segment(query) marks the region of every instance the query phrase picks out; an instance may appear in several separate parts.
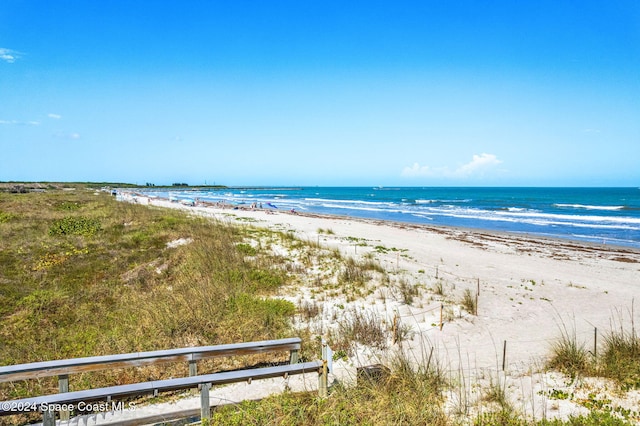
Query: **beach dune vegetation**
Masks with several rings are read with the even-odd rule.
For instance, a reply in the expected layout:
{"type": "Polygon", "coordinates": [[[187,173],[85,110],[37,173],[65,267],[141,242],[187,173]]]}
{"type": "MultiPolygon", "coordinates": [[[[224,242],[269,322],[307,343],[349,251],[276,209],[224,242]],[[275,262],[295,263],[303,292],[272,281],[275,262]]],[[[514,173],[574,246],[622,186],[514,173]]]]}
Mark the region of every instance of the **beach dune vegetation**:
{"type": "MultiPolygon", "coordinates": [[[[210,345],[293,336],[290,322],[297,311],[292,303],[270,297],[289,279],[277,270],[258,268],[238,246],[242,241],[241,231],[221,222],[189,217],[181,212],[116,201],[109,193],[78,189],[74,191],[55,191],[22,194],[0,193],[0,209],[3,213],[2,234],[0,245],[0,365],[89,356],[174,348],[195,345],[210,345]],[[183,245],[171,245],[176,241],[191,241],[183,245]]],[[[70,389],[79,389],[183,376],[186,366],[178,363],[165,366],[111,370],[70,377],[70,389]]],[[[0,385],[0,400],[57,392],[57,382],[53,378],[0,385]]],[[[199,370],[216,369],[224,360],[203,362],[199,370]]]]}

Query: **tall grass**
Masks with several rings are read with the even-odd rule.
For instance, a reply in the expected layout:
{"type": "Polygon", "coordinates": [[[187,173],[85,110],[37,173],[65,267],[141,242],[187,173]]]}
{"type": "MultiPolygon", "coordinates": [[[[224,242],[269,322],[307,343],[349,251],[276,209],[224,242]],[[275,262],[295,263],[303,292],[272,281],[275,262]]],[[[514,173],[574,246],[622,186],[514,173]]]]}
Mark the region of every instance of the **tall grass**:
{"type": "MultiPolygon", "coordinates": [[[[117,202],[108,194],[79,189],[75,191],[17,194],[0,193],[0,210],[9,218],[0,224],[0,365],[97,355],[161,349],[191,345],[207,345],[283,337],[292,335],[290,321],[296,312],[291,302],[268,297],[289,279],[279,269],[256,265],[259,261],[247,257],[247,247],[242,245],[242,236],[238,228],[191,217],[177,211],[117,202]],[[191,243],[169,249],[166,243],[182,238],[191,243]]],[[[154,368],[126,369],[71,376],[71,389],[121,384],[186,374],[186,365],[177,364],[154,368]]],[[[0,385],[0,400],[56,391],[57,385],[54,379],[0,385]]],[[[200,369],[215,367],[213,362],[200,369]]]]}
{"type": "Polygon", "coordinates": [[[560,331],[562,336],[552,343],[551,352],[551,357],[548,363],[548,367],[559,371],[568,375],[574,379],[577,375],[587,373],[590,369],[588,353],[583,343],[578,342],[575,329],[571,330],[567,328],[566,324],[562,323],[560,331]]]}
{"type": "Polygon", "coordinates": [[[561,371],[573,378],[579,375],[589,375],[610,378],[623,390],[640,389],[640,338],[636,332],[632,307],[631,314],[631,330],[626,329],[621,323],[618,329],[613,329],[606,335],[598,358],[594,359],[585,348],[584,344],[578,341],[574,330],[570,332],[563,323],[560,338],[552,344],[552,352],[548,367],[561,371]]]}
{"type": "Polygon", "coordinates": [[[460,303],[464,308],[468,312],[473,315],[477,315],[477,299],[472,293],[470,289],[464,289],[463,296],[460,303]]]}
{"type": "Polygon", "coordinates": [[[389,330],[384,326],[382,320],[375,312],[366,310],[352,309],[345,313],[344,317],[338,321],[338,331],[332,342],[336,349],[352,352],[354,348],[353,344],[358,343],[379,349],[385,349],[388,344],[388,340],[390,336],[389,330]]]}
{"type": "Polygon", "coordinates": [[[611,332],[605,337],[604,346],[604,352],[600,359],[599,367],[603,376],[613,379],[620,384],[623,389],[640,389],[640,337],[637,333],[635,326],[633,300],[630,312],[630,330],[624,327],[622,319],[620,322],[619,328],[611,332]]]}
{"type": "Polygon", "coordinates": [[[452,425],[443,408],[442,397],[442,376],[434,369],[414,365],[401,355],[393,361],[389,376],[384,380],[360,380],[357,386],[345,386],[338,384],[332,387],[330,398],[320,399],[312,392],[297,394],[288,393],[269,397],[259,402],[244,402],[236,406],[229,406],[217,409],[213,414],[211,424],[229,425],[252,424],[297,425],[430,425],[452,425]]]}

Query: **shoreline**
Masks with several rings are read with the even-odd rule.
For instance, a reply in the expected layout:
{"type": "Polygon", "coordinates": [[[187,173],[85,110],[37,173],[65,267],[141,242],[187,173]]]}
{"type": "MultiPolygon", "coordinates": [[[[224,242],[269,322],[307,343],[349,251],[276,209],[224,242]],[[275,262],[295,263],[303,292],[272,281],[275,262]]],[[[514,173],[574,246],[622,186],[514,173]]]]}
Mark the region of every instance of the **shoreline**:
{"type": "MultiPolygon", "coordinates": [[[[461,228],[417,225],[377,220],[273,211],[185,205],[160,199],[140,196],[137,203],[166,208],[178,208],[194,215],[206,217],[236,226],[254,226],[291,234],[299,240],[313,242],[323,249],[338,251],[343,259],[352,258],[357,261],[374,260],[388,273],[388,282],[372,282],[367,293],[355,298],[345,295],[343,290],[301,282],[294,285],[279,296],[299,306],[312,303],[320,307],[320,317],[305,326],[325,333],[356,311],[373,313],[387,327],[397,321],[411,333],[399,348],[417,362],[433,351],[444,371],[451,375],[464,374],[479,382],[499,376],[509,381],[517,398],[536,406],[526,411],[536,411],[549,402],[544,398],[546,390],[576,386],[557,373],[548,371],[545,366],[553,345],[565,333],[575,337],[580,345],[590,348],[594,347],[594,333],[600,333],[599,343],[608,332],[622,328],[628,331],[634,321],[640,321],[639,310],[633,308],[640,291],[640,251],[631,248],[552,239],[492,231],[478,231],[461,228]],[[478,308],[474,314],[463,309],[461,300],[466,291],[475,294],[478,308]],[[403,282],[419,290],[411,303],[403,301],[398,290],[403,282]]],[[[359,350],[349,362],[356,366],[384,362],[379,353],[359,350]]],[[[304,269],[306,280],[313,281],[319,268],[303,267],[292,252],[278,246],[276,251],[304,269]]],[[[577,412],[571,401],[563,401],[557,415],[577,412]]],[[[630,395],[631,405],[640,403],[640,390],[630,395]]],[[[132,201],[135,196],[129,193],[124,201],[132,201]]]]}
{"type": "Polygon", "coordinates": [[[285,211],[295,208],[299,213],[344,216],[354,219],[379,220],[429,226],[457,227],[471,230],[504,232],[546,238],[632,248],[640,250],[640,218],[637,213],[640,200],[637,193],[629,188],[611,188],[611,193],[598,188],[551,188],[556,192],[549,193],[538,188],[507,188],[505,193],[495,191],[491,188],[397,188],[401,192],[390,194],[378,194],[374,188],[329,188],[298,192],[289,195],[274,188],[274,192],[266,191],[193,192],[152,192],[140,190],[141,195],[164,197],[187,203],[202,201],[227,203],[242,209],[252,207],[259,201],[271,207],[273,203],[285,211]]]}
{"type": "MultiPolygon", "coordinates": [[[[616,253],[638,256],[637,262],[640,263],[640,249],[632,246],[602,243],[552,236],[533,234],[525,232],[518,232],[448,225],[435,225],[380,219],[373,219],[343,215],[325,214],[298,211],[294,213],[279,209],[274,210],[245,207],[239,207],[224,203],[200,202],[195,206],[186,205],[160,197],[152,197],[133,191],[121,191],[147,201],[142,201],[150,204],[152,200],[159,200],[172,204],[164,207],[177,208],[187,210],[194,207],[202,207],[229,212],[262,212],[266,214],[280,214],[328,220],[332,219],[391,226],[401,229],[423,229],[434,233],[448,235],[461,234],[478,236],[479,238],[486,237],[517,241],[528,243],[548,244],[559,248],[616,253]]],[[[457,237],[450,237],[459,239],[465,241],[457,237]]]]}
{"type": "MultiPolygon", "coordinates": [[[[240,226],[256,226],[282,232],[292,232],[299,240],[318,242],[327,248],[339,250],[345,256],[362,258],[368,254],[374,255],[385,269],[402,271],[411,282],[432,286],[436,275],[446,278],[451,300],[459,299],[465,287],[475,291],[476,283],[480,282],[481,293],[492,293],[490,300],[484,301],[480,297],[480,305],[491,305],[488,313],[496,319],[504,320],[511,314],[524,313],[525,317],[546,317],[539,324],[533,324],[525,331],[547,339],[558,336],[557,317],[564,315],[573,316],[572,322],[584,316],[585,322],[579,328],[592,330],[594,325],[604,331],[609,329],[614,311],[628,308],[633,298],[640,293],[640,251],[631,248],[570,241],[507,233],[500,231],[480,231],[461,228],[418,225],[367,219],[265,210],[237,209],[230,207],[188,206],[159,198],[151,199],[141,196],[138,203],[167,208],[177,208],[193,214],[240,226]],[[384,247],[383,253],[376,252],[376,247],[384,247]],[[320,230],[331,230],[330,234],[320,230]],[[540,332],[538,325],[546,332],[540,332]]],[[[405,306],[399,307],[411,312],[420,310],[405,306]]],[[[477,322],[483,315],[466,318],[477,322]]],[[[507,320],[504,331],[511,334],[507,320]]],[[[344,304],[339,300],[333,304],[344,304]]]]}

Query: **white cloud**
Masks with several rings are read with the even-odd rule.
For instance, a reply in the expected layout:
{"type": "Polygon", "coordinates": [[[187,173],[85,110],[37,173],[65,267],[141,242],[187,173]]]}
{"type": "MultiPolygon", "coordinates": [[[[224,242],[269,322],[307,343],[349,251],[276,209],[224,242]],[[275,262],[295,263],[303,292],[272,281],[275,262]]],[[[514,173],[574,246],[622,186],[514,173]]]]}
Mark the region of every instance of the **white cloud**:
{"type": "Polygon", "coordinates": [[[479,174],[492,167],[496,166],[502,162],[494,155],[484,153],[479,155],[473,155],[472,161],[462,166],[455,170],[454,174],[455,176],[464,177],[470,176],[474,174],[479,174]]]}
{"type": "Polygon", "coordinates": [[[57,132],[52,133],[52,137],[56,138],[57,139],[64,139],[77,140],[81,138],[81,136],[79,133],[75,132],[59,131],[55,131],[57,132]]]}
{"type": "Polygon", "coordinates": [[[0,60],[2,60],[8,63],[14,63],[21,55],[17,52],[13,50],[5,48],[0,48],[0,60]]]}
{"type": "Polygon", "coordinates": [[[410,167],[408,166],[403,169],[401,175],[404,177],[412,177],[427,176],[431,176],[433,172],[428,166],[421,166],[416,162],[410,167]]]}
{"type": "Polygon", "coordinates": [[[11,120],[0,120],[0,124],[9,125],[22,125],[39,126],[41,123],[37,121],[29,121],[23,122],[25,121],[11,120]]]}
{"type": "Polygon", "coordinates": [[[502,163],[495,155],[483,153],[482,154],[473,156],[471,161],[451,171],[448,167],[435,168],[425,165],[422,166],[417,162],[410,166],[405,167],[400,174],[404,177],[412,178],[421,177],[454,178],[465,178],[475,176],[481,176],[487,171],[502,163]]]}
{"type": "Polygon", "coordinates": [[[61,119],[62,117],[61,115],[52,113],[49,113],[48,116],[49,118],[56,119],[61,119]]]}

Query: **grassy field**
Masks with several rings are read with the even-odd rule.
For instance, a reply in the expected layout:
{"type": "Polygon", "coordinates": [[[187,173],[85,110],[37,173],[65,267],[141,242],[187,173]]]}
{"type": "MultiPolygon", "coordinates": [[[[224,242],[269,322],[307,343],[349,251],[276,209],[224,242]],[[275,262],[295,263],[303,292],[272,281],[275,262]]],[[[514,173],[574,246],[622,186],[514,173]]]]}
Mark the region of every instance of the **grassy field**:
{"type": "MultiPolygon", "coordinates": [[[[335,274],[336,280],[325,279],[314,284],[318,290],[342,292],[352,299],[367,293],[372,275],[388,281],[389,277],[377,262],[343,258],[338,251],[324,249],[315,243],[296,240],[290,233],[253,228],[248,224],[231,225],[188,216],[181,211],[117,202],[108,192],[98,191],[96,186],[39,184],[46,192],[0,191],[0,365],[77,357],[287,337],[301,334],[308,346],[303,349],[302,358],[317,358],[318,354],[309,330],[294,330],[292,319],[317,316],[322,299],[296,307],[291,302],[271,297],[286,286],[301,285],[307,277],[306,268],[315,263],[326,276],[335,274]],[[289,249],[289,255],[274,256],[270,249],[271,244],[289,249]]],[[[489,407],[480,415],[457,415],[446,407],[446,393],[456,393],[457,384],[436,365],[416,366],[399,356],[390,367],[389,376],[380,382],[359,381],[358,386],[334,386],[328,399],[319,399],[315,393],[285,394],[214,410],[212,423],[235,425],[253,424],[314,425],[354,424],[507,425],[610,425],[629,424],[609,411],[593,406],[590,414],[565,421],[526,421],[512,406],[499,381],[487,389],[482,403],[489,407]]],[[[593,373],[616,380],[623,389],[640,388],[638,364],[638,338],[633,323],[630,329],[611,335],[598,364],[590,363],[584,348],[578,347],[567,332],[550,355],[550,368],[566,372],[569,377],[593,373]]],[[[158,367],[116,370],[70,376],[70,389],[81,389],[188,375],[187,365],[171,364],[158,367]]],[[[354,316],[350,323],[339,324],[340,335],[329,336],[336,353],[346,354],[354,341],[374,347],[387,343],[389,330],[382,328],[380,319],[354,316]]],[[[0,400],[57,392],[57,381],[53,378],[0,385],[0,400]]],[[[239,367],[262,360],[246,358],[203,363],[198,372],[239,367]]],[[[409,304],[414,293],[401,290],[403,297],[409,304]]],[[[8,421],[26,421],[27,417],[8,421]]]]}
{"type": "MultiPolygon", "coordinates": [[[[50,190],[44,193],[0,193],[0,364],[4,365],[76,357],[267,339],[292,336],[290,320],[295,311],[293,303],[277,299],[265,298],[287,282],[287,276],[276,268],[264,269],[245,260],[240,229],[201,219],[191,218],[180,212],[118,202],[108,193],[79,187],[73,190],[50,190]],[[181,241],[187,243],[169,248],[168,243],[181,241]]],[[[174,365],[161,368],[127,369],[71,376],[70,388],[76,389],[186,375],[187,365],[174,365]]],[[[2,385],[0,399],[11,399],[35,394],[56,392],[57,384],[54,378],[2,385]]]]}

